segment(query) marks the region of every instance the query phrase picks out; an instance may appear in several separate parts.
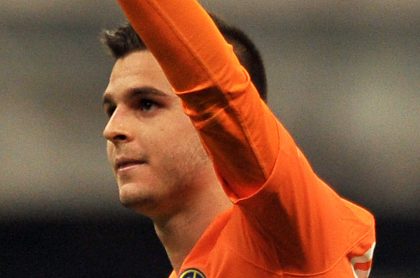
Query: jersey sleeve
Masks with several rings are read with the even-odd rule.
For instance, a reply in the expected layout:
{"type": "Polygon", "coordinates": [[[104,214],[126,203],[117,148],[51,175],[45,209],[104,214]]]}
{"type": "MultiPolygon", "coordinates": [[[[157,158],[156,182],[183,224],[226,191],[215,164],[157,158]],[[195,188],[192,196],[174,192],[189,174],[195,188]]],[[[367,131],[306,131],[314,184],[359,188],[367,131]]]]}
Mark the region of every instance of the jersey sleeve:
{"type": "Polygon", "coordinates": [[[178,96],[182,99],[185,111],[198,131],[209,154],[226,192],[231,199],[260,231],[262,236],[270,239],[279,248],[276,252],[284,272],[293,274],[318,273],[331,269],[344,257],[359,271],[366,271],[367,254],[375,242],[373,217],[367,211],[344,200],[315,175],[306,159],[289,134],[261,99],[246,70],[242,67],[229,44],[225,41],[204,9],[195,0],[118,0],[134,28],[157,59],[178,96]]]}
{"type": "Polygon", "coordinates": [[[157,59],[176,92],[181,98],[186,112],[199,132],[223,182],[231,198],[238,199],[253,193],[261,186],[269,175],[275,161],[278,148],[277,122],[271,112],[261,100],[247,73],[237,59],[231,46],[227,44],[208,15],[196,1],[182,0],[143,1],[119,1],[133,26],[157,59]]]}

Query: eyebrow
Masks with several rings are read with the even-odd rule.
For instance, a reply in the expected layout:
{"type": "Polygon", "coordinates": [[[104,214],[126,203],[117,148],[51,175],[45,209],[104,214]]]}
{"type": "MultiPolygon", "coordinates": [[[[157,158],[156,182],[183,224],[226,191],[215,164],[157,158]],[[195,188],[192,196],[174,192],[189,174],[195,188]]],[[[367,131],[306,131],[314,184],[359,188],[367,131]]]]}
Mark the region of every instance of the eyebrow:
{"type": "MultiPolygon", "coordinates": [[[[156,96],[161,97],[169,97],[169,95],[153,87],[148,86],[144,86],[142,87],[137,87],[129,89],[128,88],[128,92],[124,97],[124,98],[131,99],[138,97],[156,96]]],[[[113,92],[105,92],[103,95],[102,102],[103,106],[116,103],[115,102],[113,98],[112,93],[113,92]]]]}

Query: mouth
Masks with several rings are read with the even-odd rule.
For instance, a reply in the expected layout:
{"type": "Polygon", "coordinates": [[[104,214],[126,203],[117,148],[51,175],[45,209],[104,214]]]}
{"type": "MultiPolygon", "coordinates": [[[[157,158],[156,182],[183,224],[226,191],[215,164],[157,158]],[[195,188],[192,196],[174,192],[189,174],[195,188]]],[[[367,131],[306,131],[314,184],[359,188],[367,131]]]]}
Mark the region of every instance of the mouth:
{"type": "Polygon", "coordinates": [[[125,159],[117,159],[114,165],[114,168],[116,172],[120,172],[129,170],[137,166],[141,165],[145,163],[145,161],[141,160],[133,159],[129,159],[123,158],[125,159]]]}

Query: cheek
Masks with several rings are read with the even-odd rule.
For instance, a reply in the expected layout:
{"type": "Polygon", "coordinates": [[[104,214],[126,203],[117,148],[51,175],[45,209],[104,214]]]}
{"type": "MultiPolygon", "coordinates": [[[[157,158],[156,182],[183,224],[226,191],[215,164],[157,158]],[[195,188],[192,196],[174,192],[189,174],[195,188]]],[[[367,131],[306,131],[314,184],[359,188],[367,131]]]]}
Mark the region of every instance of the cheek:
{"type": "Polygon", "coordinates": [[[202,165],[202,162],[208,160],[208,157],[205,151],[201,141],[195,129],[194,129],[191,124],[190,128],[184,128],[177,132],[177,137],[175,137],[166,144],[167,154],[168,157],[176,168],[177,168],[182,172],[189,172],[198,167],[202,165]]]}
{"type": "Polygon", "coordinates": [[[156,135],[149,143],[154,153],[158,155],[160,159],[164,160],[164,164],[176,167],[183,163],[187,162],[189,154],[195,147],[196,143],[195,141],[198,140],[198,135],[191,123],[182,118],[181,119],[177,118],[172,122],[164,126],[160,126],[159,130],[157,130],[156,135]]]}

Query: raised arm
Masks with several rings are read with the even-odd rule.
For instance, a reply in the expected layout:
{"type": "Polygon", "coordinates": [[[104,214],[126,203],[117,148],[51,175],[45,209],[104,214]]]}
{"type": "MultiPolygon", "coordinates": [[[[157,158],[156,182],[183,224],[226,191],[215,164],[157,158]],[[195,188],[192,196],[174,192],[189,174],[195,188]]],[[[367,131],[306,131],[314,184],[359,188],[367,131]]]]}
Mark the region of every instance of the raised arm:
{"type": "Polygon", "coordinates": [[[173,87],[182,100],[186,111],[203,139],[218,172],[227,187],[232,198],[237,199],[248,196],[256,191],[263,184],[273,168],[278,152],[278,136],[276,119],[261,100],[247,73],[240,64],[233,52],[232,47],[227,44],[206,12],[195,0],[119,0],[120,4],[135,29],[145,42],[148,48],[158,60],[173,87]]]}

